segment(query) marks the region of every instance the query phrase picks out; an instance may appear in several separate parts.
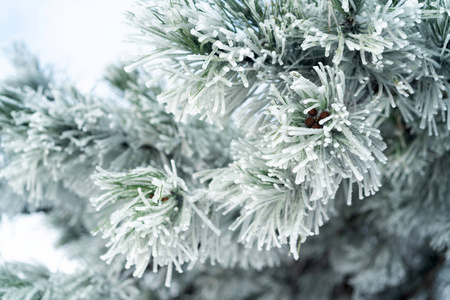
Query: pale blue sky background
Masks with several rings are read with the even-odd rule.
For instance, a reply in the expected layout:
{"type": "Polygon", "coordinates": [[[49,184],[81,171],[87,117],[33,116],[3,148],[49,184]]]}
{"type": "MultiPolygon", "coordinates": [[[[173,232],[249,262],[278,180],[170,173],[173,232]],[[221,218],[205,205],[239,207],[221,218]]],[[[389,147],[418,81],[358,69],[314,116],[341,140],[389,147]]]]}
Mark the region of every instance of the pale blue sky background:
{"type": "MultiPolygon", "coordinates": [[[[123,42],[130,29],[124,22],[123,12],[131,6],[133,0],[0,0],[0,48],[4,48],[14,40],[24,41],[29,47],[33,53],[37,54],[43,63],[52,65],[75,81],[80,89],[86,91],[90,90],[98,79],[102,77],[105,66],[119,61],[121,55],[136,52],[136,47],[123,42]]],[[[53,245],[59,233],[45,225],[45,217],[39,214],[28,216],[21,216],[13,220],[3,217],[0,223],[0,260],[15,260],[29,262],[37,261],[46,265],[53,271],[59,270],[68,272],[73,271],[76,265],[66,259],[62,251],[55,251],[53,245]]],[[[0,79],[6,77],[12,71],[4,55],[0,54],[0,79]]]]}
{"type": "MultiPolygon", "coordinates": [[[[85,89],[100,76],[105,66],[118,60],[122,54],[129,52],[130,45],[122,42],[125,38],[126,33],[130,31],[128,26],[124,24],[123,12],[131,6],[133,0],[0,0],[0,44],[2,48],[13,40],[22,40],[41,58],[43,62],[52,64],[65,71],[85,89]]],[[[0,61],[0,77],[4,77],[9,69],[6,69],[6,62],[3,57],[0,61]]]]}

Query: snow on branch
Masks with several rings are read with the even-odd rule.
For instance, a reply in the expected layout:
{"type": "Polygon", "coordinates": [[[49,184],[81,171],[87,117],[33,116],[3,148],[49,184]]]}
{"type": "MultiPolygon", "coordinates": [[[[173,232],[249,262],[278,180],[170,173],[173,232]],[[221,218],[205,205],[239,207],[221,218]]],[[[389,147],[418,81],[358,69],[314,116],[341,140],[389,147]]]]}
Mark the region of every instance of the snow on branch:
{"type": "Polygon", "coordinates": [[[110,264],[114,257],[122,253],[126,253],[127,268],[136,265],[134,276],[141,277],[151,262],[154,272],[160,266],[168,266],[166,285],[170,285],[172,269],[174,265],[178,272],[182,272],[182,264],[189,262],[195,262],[198,258],[199,243],[207,243],[201,240],[202,223],[209,227],[216,235],[220,235],[220,231],[213,225],[204,212],[205,207],[199,208],[198,203],[194,203],[185,183],[177,174],[173,160],[171,171],[167,166],[164,173],[152,167],[134,169],[127,173],[109,172],[99,168],[92,178],[104,193],[91,201],[96,210],[103,210],[106,218],[94,233],[101,232],[103,237],[111,239],[107,245],[110,249],[102,258],[110,264]]]}

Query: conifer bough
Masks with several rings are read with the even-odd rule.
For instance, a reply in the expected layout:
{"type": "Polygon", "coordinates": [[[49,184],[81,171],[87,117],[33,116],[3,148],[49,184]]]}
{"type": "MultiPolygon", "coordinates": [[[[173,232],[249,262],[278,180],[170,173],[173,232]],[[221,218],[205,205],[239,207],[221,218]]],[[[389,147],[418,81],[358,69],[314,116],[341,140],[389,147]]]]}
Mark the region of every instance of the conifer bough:
{"type": "MultiPolygon", "coordinates": [[[[221,299],[423,299],[433,296],[450,299],[450,233],[449,168],[450,8],[450,1],[386,0],[280,0],[139,0],[126,18],[138,30],[129,40],[144,46],[142,54],[134,55],[128,66],[110,69],[107,79],[116,94],[110,102],[82,95],[75,89],[55,84],[34,60],[15,59],[20,76],[3,84],[0,93],[0,124],[2,131],[2,186],[9,185],[20,197],[9,213],[45,208],[54,223],[63,227],[73,248],[92,244],[103,260],[120,269],[110,281],[128,287],[119,298],[134,298],[135,285],[156,299],[211,299],[219,294],[221,299]],[[168,80],[166,85],[153,85],[161,74],[168,80]]],[[[0,294],[28,293],[28,299],[53,288],[46,270],[40,289],[6,269],[0,275],[0,294]]],[[[9,198],[0,200],[0,207],[8,207],[9,198]]]]}

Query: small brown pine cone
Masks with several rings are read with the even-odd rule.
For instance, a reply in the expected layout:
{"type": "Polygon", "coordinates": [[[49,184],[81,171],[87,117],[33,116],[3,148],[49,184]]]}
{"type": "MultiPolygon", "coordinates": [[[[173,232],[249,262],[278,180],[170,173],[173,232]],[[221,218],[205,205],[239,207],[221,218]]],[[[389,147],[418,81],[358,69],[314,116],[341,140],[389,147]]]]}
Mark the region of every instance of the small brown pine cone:
{"type": "Polygon", "coordinates": [[[330,113],[328,111],[324,111],[320,113],[320,119],[324,119],[328,117],[329,115],[330,117],[330,113]]]}
{"type": "Polygon", "coordinates": [[[309,110],[308,114],[313,117],[317,115],[318,111],[317,113],[317,109],[313,108],[314,109],[309,110]]]}
{"type": "Polygon", "coordinates": [[[315,123],[315,122],[314,118],[310,117],[308,117],[307,119],[306,117],[305,123],[307,127],[311,128],[315,123]]]}

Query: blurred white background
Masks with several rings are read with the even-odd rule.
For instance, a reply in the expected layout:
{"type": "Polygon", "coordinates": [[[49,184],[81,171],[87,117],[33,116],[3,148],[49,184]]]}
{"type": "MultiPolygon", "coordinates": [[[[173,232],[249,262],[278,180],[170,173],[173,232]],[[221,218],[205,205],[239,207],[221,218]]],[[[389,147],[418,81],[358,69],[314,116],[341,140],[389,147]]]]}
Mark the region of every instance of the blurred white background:
{"type": "MultiPolygon", "coordinates": [[[[130,28],[124,22],[123,13],[132,5],[132,0],[0,0],[0,43],[2,47],[14,40],[24,41],[29,47],[45,63],[50,63],[60,69],[67,71],[70,77],[85,88],[92,84],[100,76],[105,65],[118,61],[121,55],[127,52],[128,44],[122,42],[130,28]]],[[[1,77],[6,76],[4,68],[7,62],[3,58],[1,62],[1,77]]]]}
{"type": "MultiPolygon", "coordinates": [[[[53,65],[57,71],[64,71],[67,76],[73,80],[82,91],[87,91],[93,88],[96,82],[102,77],[104,69],[109,64],[118,62],[123,54],[133,52],[133,46],[123,42],[130,29],[124,22],[123,14],[132,4],[133,0],[0,0],[0,48],[3,49],[14,41],[22,41],[26,43],[31,51],[39,57],[43,65],[53,65]]],[[[35,214],[9,219],[2,215],[0,223],[0,260],[10,261],[41,262],[53,271],[59,270],[67,272],[72,272],[77,265],[65,258],[63,252],[55,250],[53,246],[59,234],[46,225],[44,216],[40,214],[35,214]]],[[[0,53],[0,79],[9,75],[12,71],[5,56],[0,53]]]]}

